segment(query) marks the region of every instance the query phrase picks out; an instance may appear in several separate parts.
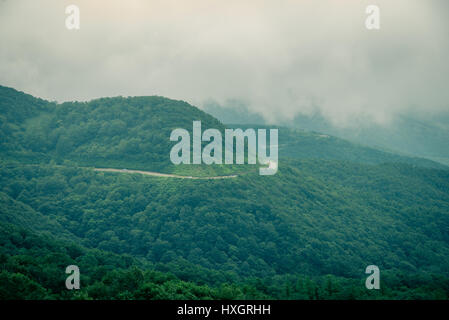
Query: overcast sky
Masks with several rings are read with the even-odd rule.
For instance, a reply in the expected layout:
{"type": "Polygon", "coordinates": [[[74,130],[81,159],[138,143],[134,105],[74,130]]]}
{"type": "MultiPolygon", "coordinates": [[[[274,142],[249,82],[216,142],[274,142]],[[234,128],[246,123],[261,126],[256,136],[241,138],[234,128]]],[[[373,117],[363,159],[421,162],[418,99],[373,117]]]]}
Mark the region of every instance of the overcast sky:
{"type": "Polygon", "coordinates": [[[299,112],[308,113],[317,108],[336,123],[347,125],[356,117],[363,116],[378,122],[385,122],[395,114],[417,110],[430,113],[449,109],[449,1],[441,0],[312,0],[308,1],[194,0],[126,0],[70,0],[0,0],[0,83],[50,100],[86,100],[102,96],[159,95],[185,100],[198,106],[211,99],[221,102],[231,99],[245,100],[251,110],[260,111],[271,122],[290,118],[299,112]],[[65,7],[70,4],[77,4],[81,11],[81,30],[70,31],[65,28],[65,7]],[[380,6],[381,30],[366,30],[364,23],[366,16],[365,9],[370,3],[380,6]]]}

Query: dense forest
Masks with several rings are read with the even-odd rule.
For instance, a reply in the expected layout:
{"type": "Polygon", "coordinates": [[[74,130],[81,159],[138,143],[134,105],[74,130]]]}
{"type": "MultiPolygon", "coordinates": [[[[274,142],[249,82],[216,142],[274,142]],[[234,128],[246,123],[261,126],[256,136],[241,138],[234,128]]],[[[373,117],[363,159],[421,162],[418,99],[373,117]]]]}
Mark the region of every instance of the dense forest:
{"type": "Polygon", "coordinates": [[[331,136],[285,128],[279,130],[280,169],[275,176],[260,176],[253,166],[174,166],[169,162],[170,132],[175,128],[191,129],[193,120],[201,120],[204,126],[224,130],[225,126],[211,116],[185,102],[158,97],[105,98],[86,102],[54,103],[35,98],[9,88],[0,87],[0,279],[0,299],[380,299],[447,299],[449,295],[449,171],[447,167],[426,159],[411,158],[354,144],[331,136]],[[129,173],[97,172],[92,167],[128,168],[168,173],[208,175],[237,174],[235,179],[211,180],[174,179],[129,173]],[[65,267],[71,264],[80,266],[82,287],[78,292],[65,289],[65,267]],[[381,290],[367,290],[364,285],[366,265],[378,265],[381,271],[381,290]]]}

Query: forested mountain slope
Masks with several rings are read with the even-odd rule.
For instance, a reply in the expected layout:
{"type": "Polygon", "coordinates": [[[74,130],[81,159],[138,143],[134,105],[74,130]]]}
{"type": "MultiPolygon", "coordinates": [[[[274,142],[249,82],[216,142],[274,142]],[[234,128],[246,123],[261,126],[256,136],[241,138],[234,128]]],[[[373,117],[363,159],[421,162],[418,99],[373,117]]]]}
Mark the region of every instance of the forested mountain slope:
{"type": "Polygon", "coordinates": [[[239,277],[254,275],[261,277],[302,271],[308,274],[335,274],[341,276],[356,276],[365,264],[375,263],[385,268],[401,268],[408,271],[437,270],[445,275],[449,265],[449,240],[447,232],[449,225],[449,171],[414,168],[408,165],[348,166],[340,162],[313,162],[294,162],[281,168],[279,173],[272,177],[260,176],[256,173],[229,180],[182,181],[134,175],[95,172],[85,169],[42,166],[37,171],[22,167],[2,168],[0,181],[5,193],[64,226],[69,232],[82,239],[85,246],[143,257],[155,263],[169,264],[185,261],[208,268],[234,272],[239,277]],[[14,194],[10,187],[14,183],[22,192],[14,194]]]}
{"type": "Polygon", "coordinates": [[[449,164],[449,113],[447,111],[436,114],[414,114],[412,113],[397,115],[388,123],[384,124],[378,124],[367,121],[360,121],[360,124],[346,127],[339,127],[334,125],[320,114],[308,115],[299,115],[286,125],[293,126],[307,130],[312,130],[334,135],[361,144],[393,150],[400,152],[406,155],[412,155],[437,160],[445,164],[449,164]]]}
{"type": "MultiPolygon", "coordinates": [[[[290,120],[279,120],[278,125],[334,136],[358,144],[402,154],[406,156],[431,159],[446,165],[449,165],[449,108],[445,111],[436,112],[418,112],[409,111],[405,114],[397,114],[387,123],[375,123],[369,118],[360,118],[344,125],[336,125],[321,113],[317,111],[311,114],[303,114],[299,113],[290,120]]],[[[248,105],[240,101],[229,101],[223,105],[213,102],[204,103],[204,110],[226,124],[250,124],[265,125],[266,121],[260,113],[248,110],[248,105]]]]}
{"type": "MultiPolygon", "coordinates": [[[[88,269],[85,280],[88,285],[81,298],[173,298],[179,285],[187,297],[238,298],[365,298],[374,295],[379,298],[447,298],[449,293],[449,171],[442,167],[426,168],[429,162],[394,155],[303,132],[281,130],[279,171],[274,176],[262,176],[243,165],[237,178],[220,180],[175,179],[134,174],[93,171],[94,166],[138,169],[170,172],[169,151],[173,143],[168,140],[172,128],[191,128],[193,120],[202,120],[204,127],[225,128],[217,120],[186,103],[159,97],[108,98],[79,103],[26,102],[30,97],[4,87],[0,90],[15,103],[2,101],[0,184],[0,223],[3,227],[0,295],[16,283],[27,283],[32,296],[65,297],[53,282],[45,280],[54,270],[75,262],[88,269]],[[365,267],[371,264],[379,265],[385,280],[383,292],[368,293],[364,288],[365,267]],[[155,270],[167,275],[176,284],[155,283],[151,275],[155,270]],[[101,271],[89,270],[87,261],[76,259],[86,254],[101,271]],[[75,240],[80,250],[77,256],[67,252],[75,240]],[[111,263],[94,255],[119,255],[111,263]],[[156,284],[161,286],[157,295],[149,293],[156,284]],[[46,249],[43,253],[38,248],[41,242],[46,249]],[[13,121],[22,109],[24,115],[13,121]],[[140,271],[127,270],[135,265],[140,271]],[[119,279],[120,285],[115,285],[113,279],[119,279]],[[22,239],[33,238],[31,244],[22,239]],[[45,258],[34,261],[39,254],[45,258]],[[139,287],[149,281],[149,287],[139,287]],[[190,281],[196,285],[181,282],[190,281]]],[[[207,165],[198,165],[195,170],[203,174],[211,170],[207,165]]],[[[223,168],[211,169],[216,173],[234,169],[223,168]]]]}
{"type": "MultiPolygon", "coordinates": [[[[39,99],[34,100],[30,96],[5,87],[0,87],[2,123],[0,124],[3,137],[0,146],[3,158],[9,160],[21,160],[22,162],[37,163],[53,160],[59,163],[66,160],[89,166],[112,167],[171,172],[177,170],[170,162],[170,150],[173,144],[169,139],[172,129],[183,128],[191,133],[193,120],[201,121],[203,130],[210,128],[224,130],[223,125],[216,119],[183,101],[177,101],[155,96],[149,97],[122,97],[98,99],[87,102],[68,102],[60,104],[49,103],[39,99]]],[[[186,171],[193,169],[183,166],[186,171]]],[[[226,171],[227,167],[222,167],[221,171],[226,171]]],[[[211,172],[210,167],[203,169],[211,172]]]]}
{"type": "MultiPolygon", "coordinates": [[[[278,128],[279,132],[279,155],[283,158],[306,159],[345,160],[356,163],[376,164],[385,163],[405,163],[424,167],[442,169],[449,169],[449,167],[442,164],[425,158],[405,156],[399,154],[365,146],[332,136],[325,134],[284,127],[258,125],[257,128],[278,128]]],[[[228,125],[228,127],[235,128],[244,128],[253,127],[250,125],[228,125]]]]}

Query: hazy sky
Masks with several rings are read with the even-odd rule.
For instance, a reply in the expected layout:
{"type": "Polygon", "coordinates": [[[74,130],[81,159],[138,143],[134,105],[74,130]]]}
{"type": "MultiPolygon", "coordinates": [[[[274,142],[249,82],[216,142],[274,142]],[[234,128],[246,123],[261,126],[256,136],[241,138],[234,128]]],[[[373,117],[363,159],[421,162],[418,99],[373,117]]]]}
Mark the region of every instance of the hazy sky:
{"type": "Polygon", "coordinates": [[[362,116],[380,122],[390,119],[392,115],[418,109],[426,113],[449,110],[449,1],[443,0],[302,0],[289,1],[235,0],[119,0],[0,0],[0,83],[52,101],[85,100],[103,96],[158,95],[185,100],[200,107],[209,98],[222,102],[231,99],[245,100],[251,110],[260,111],[270,121],[287,119],[299,112],[307,113],[317,108],[336,123],[349,124],[356,117],[362,116]],[[65,28],[65,7],[70,4],[78,5],[81,11],[81,30],[70,31],[65,28]],[[381,29],[373,31],[365,28],[365,7],[373,3],[380,7],[381,29]]]}

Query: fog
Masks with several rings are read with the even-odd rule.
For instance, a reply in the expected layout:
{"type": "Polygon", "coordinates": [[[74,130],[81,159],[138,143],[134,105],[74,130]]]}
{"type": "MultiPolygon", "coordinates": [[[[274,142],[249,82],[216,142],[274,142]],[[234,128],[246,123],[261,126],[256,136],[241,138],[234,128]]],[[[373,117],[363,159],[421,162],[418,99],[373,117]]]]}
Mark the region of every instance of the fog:
{"type": "Polygon", "coordinates": [[[0,0],[0,83],[49,100],[85,100],[106,96],[160,95],[189,102],[200,107],[207,101],[214,100],[222,104],[232,99],[244,102],[250,110],[260,112],[270,124],[290,118],[297,114],[319,111],[336,124],[346,126],[361,118],[380,123],[387,123],[397,114],[416,112],[430,114],[449,110],[449,49],[449,6],[445,0],[412,1],[408,0],[344,1],[331,0],[283,1],[184,0],[180,1],[129,0],[125,1],[0,0]],[[71,3],[80,7],[81,30],[68,30],[65,26],[65,7],[71,3]],[[365,25],[365,7],[373,3],[380,7],[380,30],[366,30],[365,25]]]}

